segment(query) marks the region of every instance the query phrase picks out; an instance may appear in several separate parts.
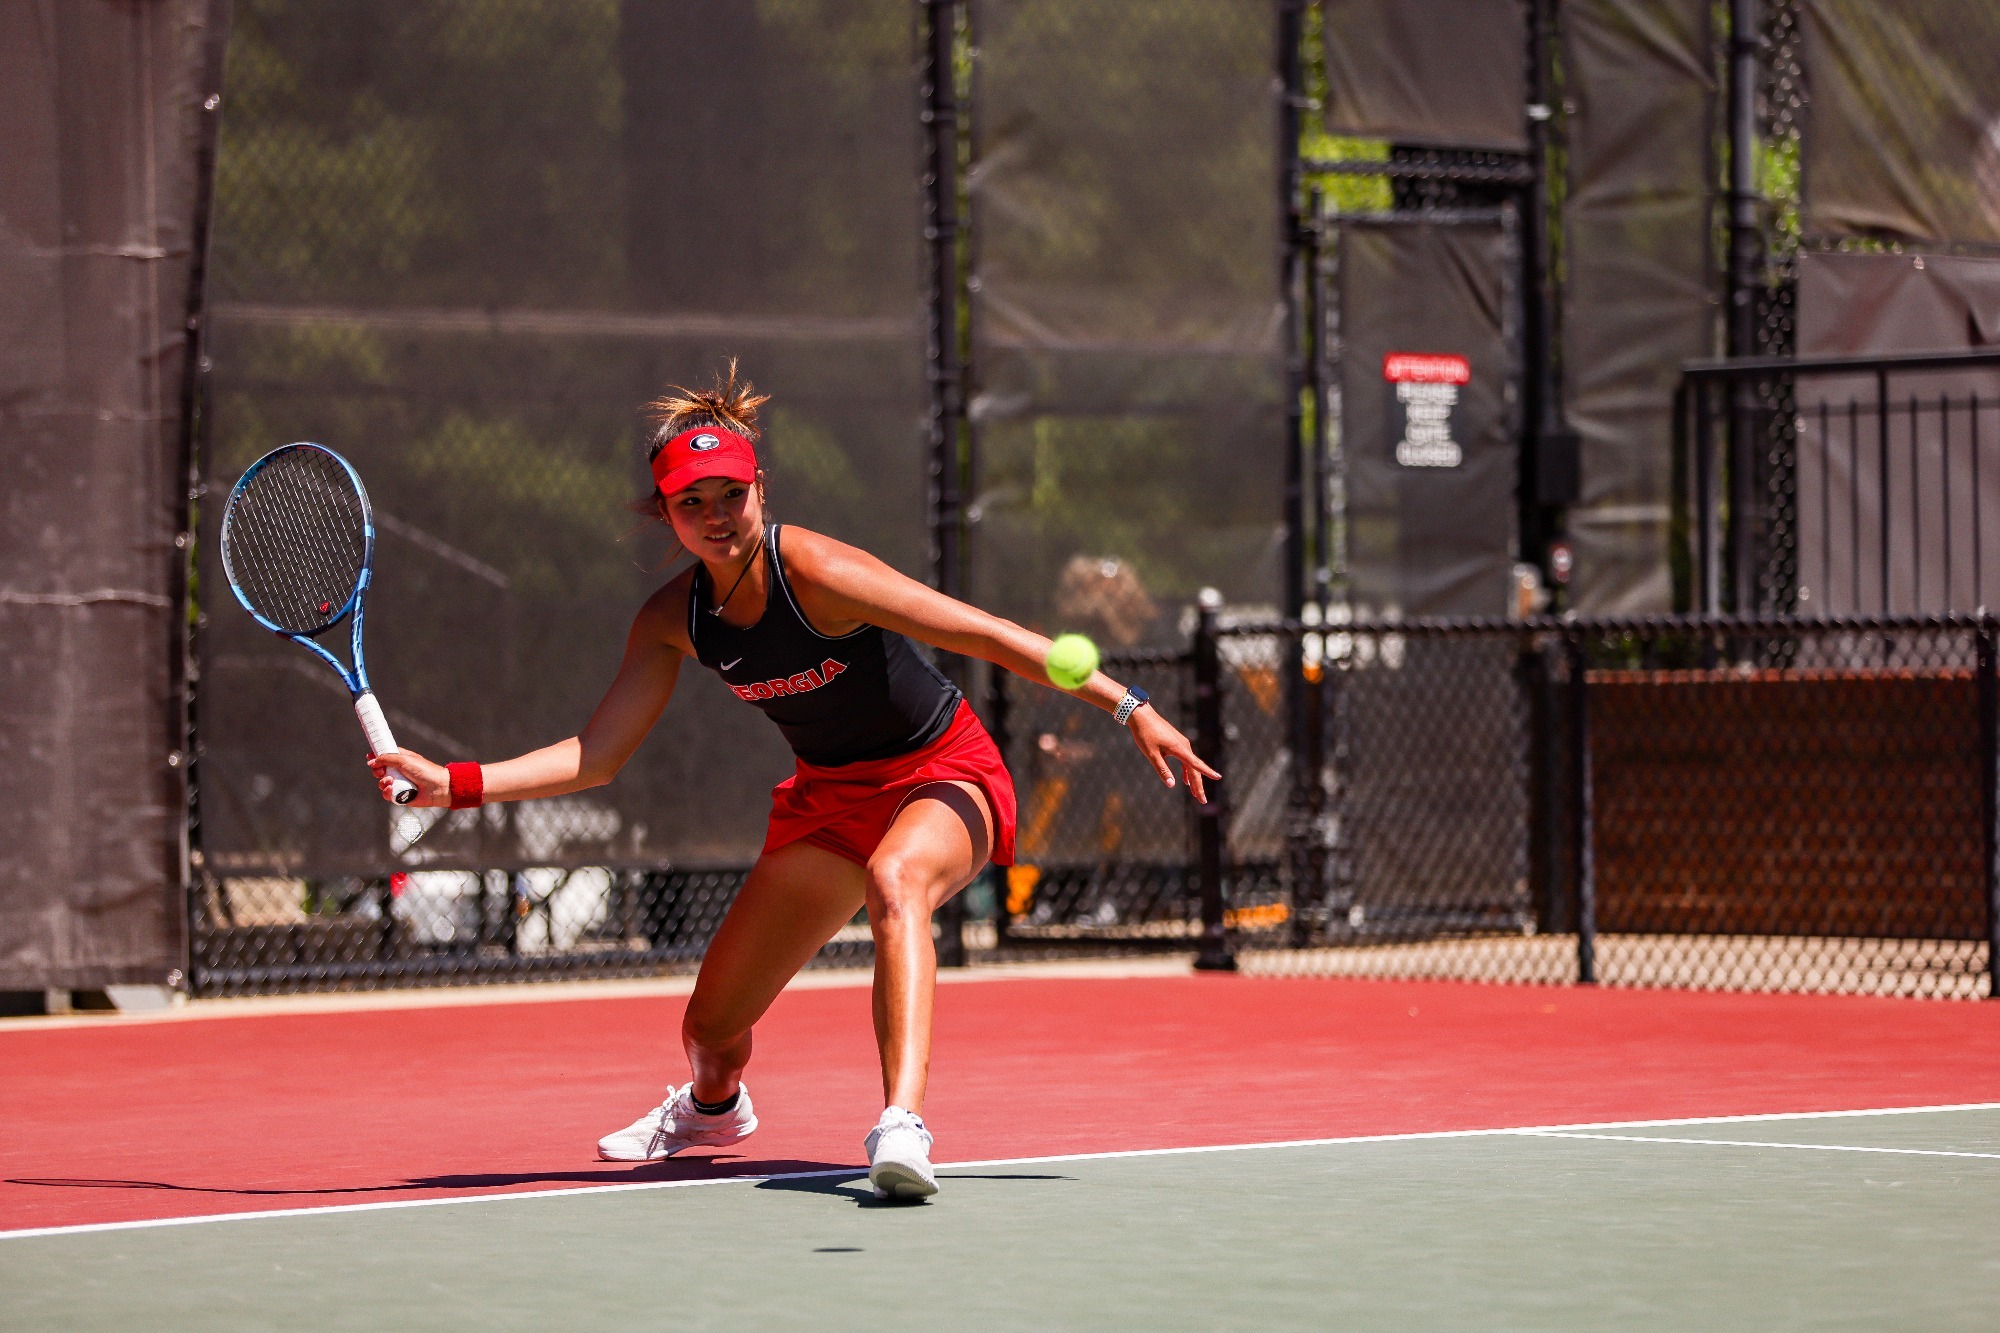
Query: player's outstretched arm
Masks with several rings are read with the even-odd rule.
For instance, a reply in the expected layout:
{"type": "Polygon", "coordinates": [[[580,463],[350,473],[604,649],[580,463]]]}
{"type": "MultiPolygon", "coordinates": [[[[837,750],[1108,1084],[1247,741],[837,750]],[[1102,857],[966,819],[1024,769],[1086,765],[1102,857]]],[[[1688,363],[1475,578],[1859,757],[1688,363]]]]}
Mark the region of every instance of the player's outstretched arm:
{"type": "MultiPolygon", "coordinates": [[[[564,794],[603,785],[617,774],[658,719],[672,695],[684,655],[685,580],[677,580],[652,597],[634,620],[617,675],[581,733],[515,758],[481,765],[484,800],[488,803],[564,794]]],[[[386,800],[390,786],[384,771],[393,763],[419,790],[411,805],[447,808],[452,802],[447,768],[404,748],[368,759],[386,800]]]]}
{"type": "MultiPolygon", "coordinates": [[[[868,622],[946,651],[990,661],[1031,681],[1053,688],[1044,669],[1050,641],[1038,633],[945,595],[898,572],[867,552],[818,534],[786,526],[784,557],[794,590],[814,625],[826,634],[839,635],[868,622]]],[[[1130,730],[1136,745],[1167,787],[1176,784],[1170,761],[1178,761],[1194,799],[1206,802],[1204,779],[1222,776],[1194,753],[1188,739],[1154,708],[1143,708],[1131,715],[1130,730]]],[[[1126,688],[1100,671],[1071,693],[1108,713],[1115,712],[1126,688]]]]}

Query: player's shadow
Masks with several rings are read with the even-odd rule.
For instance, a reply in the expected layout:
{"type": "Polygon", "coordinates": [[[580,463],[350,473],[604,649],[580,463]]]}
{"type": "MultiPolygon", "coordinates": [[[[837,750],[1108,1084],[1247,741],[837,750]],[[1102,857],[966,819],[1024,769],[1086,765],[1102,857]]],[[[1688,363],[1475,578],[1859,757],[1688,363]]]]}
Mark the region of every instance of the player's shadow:
{"type": "MultiPolygon", "coordinates": [[[[759,1181],[755,1189],[809,1193],[850,1200],[859,1208],[902,1208],[929,1202],[921,1199],[883,1199],[876,1197],[864,1171],[857,1168],[851,1175],[845,1172],[825,1172],[786,1178],[779,1176],[759,1181]]],[[[1065,1175],[1020,1173],[985,1174],[947,1170],[939,1170],[938,1179],[942,1182],[966,1180],[1024,1182],[1067,1181],[1076,1179],[1065,1175]]]]}
{"type": "Polygon", "coordinates": [[[459,1173],[412,1177],[393,1184],[322,1187],[240,1187],[115,1178],[39,1177],[6,1178],[5,1184],[46,1188],[165,1191],[248,1197],[325,1198],[406,1194],[424,1191],[498,1189],[528,1185],[575,1186],[614,1185],[778,1176],[805,1173],[840,1175],[864,1173],[865,1168],[822,1161],[794,1159],[740,1160],[714,1157],[664,1161],[617,1169],[507,1173],[459,1173]]]}

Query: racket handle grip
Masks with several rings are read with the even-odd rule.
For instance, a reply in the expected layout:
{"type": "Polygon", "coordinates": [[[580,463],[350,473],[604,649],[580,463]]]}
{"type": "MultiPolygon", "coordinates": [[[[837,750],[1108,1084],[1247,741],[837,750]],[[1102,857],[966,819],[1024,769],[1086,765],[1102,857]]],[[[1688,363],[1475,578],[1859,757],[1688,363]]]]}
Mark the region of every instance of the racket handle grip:
{"type": "MultiPolygon", "coordinates": [[[[379,702],[371,691],[363,693],[356,698],[354,708],[373,754],[380,755],[397,749],[391,730],[379,702]]],[[[397,805],[407,805],[416,795],[416,787],[404,774],[392,767],[388,771],[391,782],[392,798],[397,805]]]]}

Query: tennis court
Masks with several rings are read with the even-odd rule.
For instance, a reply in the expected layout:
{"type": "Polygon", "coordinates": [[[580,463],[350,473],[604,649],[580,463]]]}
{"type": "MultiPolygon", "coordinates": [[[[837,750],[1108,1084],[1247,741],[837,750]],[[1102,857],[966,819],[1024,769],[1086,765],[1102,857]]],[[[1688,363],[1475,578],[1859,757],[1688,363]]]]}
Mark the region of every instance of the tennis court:
{"type": "Polygon", "coordinates": [[[878,1205],[866,1189],[858,1136],[874,1115],[865,985],[837,974],[787,992],[763,1029],[751,1078],[765,1127],[741,1152],[630,1168],[593,1160],[592,1140],[642,1107],[674,1068],[680,989],[212,1004],[170,1018],[21,1022],[1,1031],[0,1292],[11,1322],[30,1327],[265,1326],[308,1309],[316,1325],[802,1326],[1440,1326],[1975,1326],[2000,1288],[2000,1018],[1987,1007],[1877,999],[1193,976],[1146,965],[1138,976],[994,974],[943,986],[931,1118],[944,1191],[925,1206],[878,1205]]]}

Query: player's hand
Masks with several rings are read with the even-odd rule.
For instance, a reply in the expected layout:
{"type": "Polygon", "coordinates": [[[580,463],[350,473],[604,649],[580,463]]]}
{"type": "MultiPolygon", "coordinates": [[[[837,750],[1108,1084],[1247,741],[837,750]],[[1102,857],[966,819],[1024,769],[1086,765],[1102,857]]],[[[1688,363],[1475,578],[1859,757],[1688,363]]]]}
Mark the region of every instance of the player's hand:
{"type": "Polygon", "coordinates": [[[404,748],[369,757],[367,761],[377,780],[383,799],[393,803],[392,784],[387,770],[392,766],[402,773],[417,789],[416,795],[408,802],[408,806],[448,808],[451,803],[448,769],[404,748]]]}
{"type": "Polygon", "coordinates": [[[1188,739],[1149,705],[1143,705],[1132,714],[1128,725],[1135,743],[1168,788],[1174,787],[1175,779],[1168,760],[1179,760],[1188,788],[1196,801],[1207,804],[1204,777],[1220,780],[1222,775],[1195,754],[1188,739]]]}

